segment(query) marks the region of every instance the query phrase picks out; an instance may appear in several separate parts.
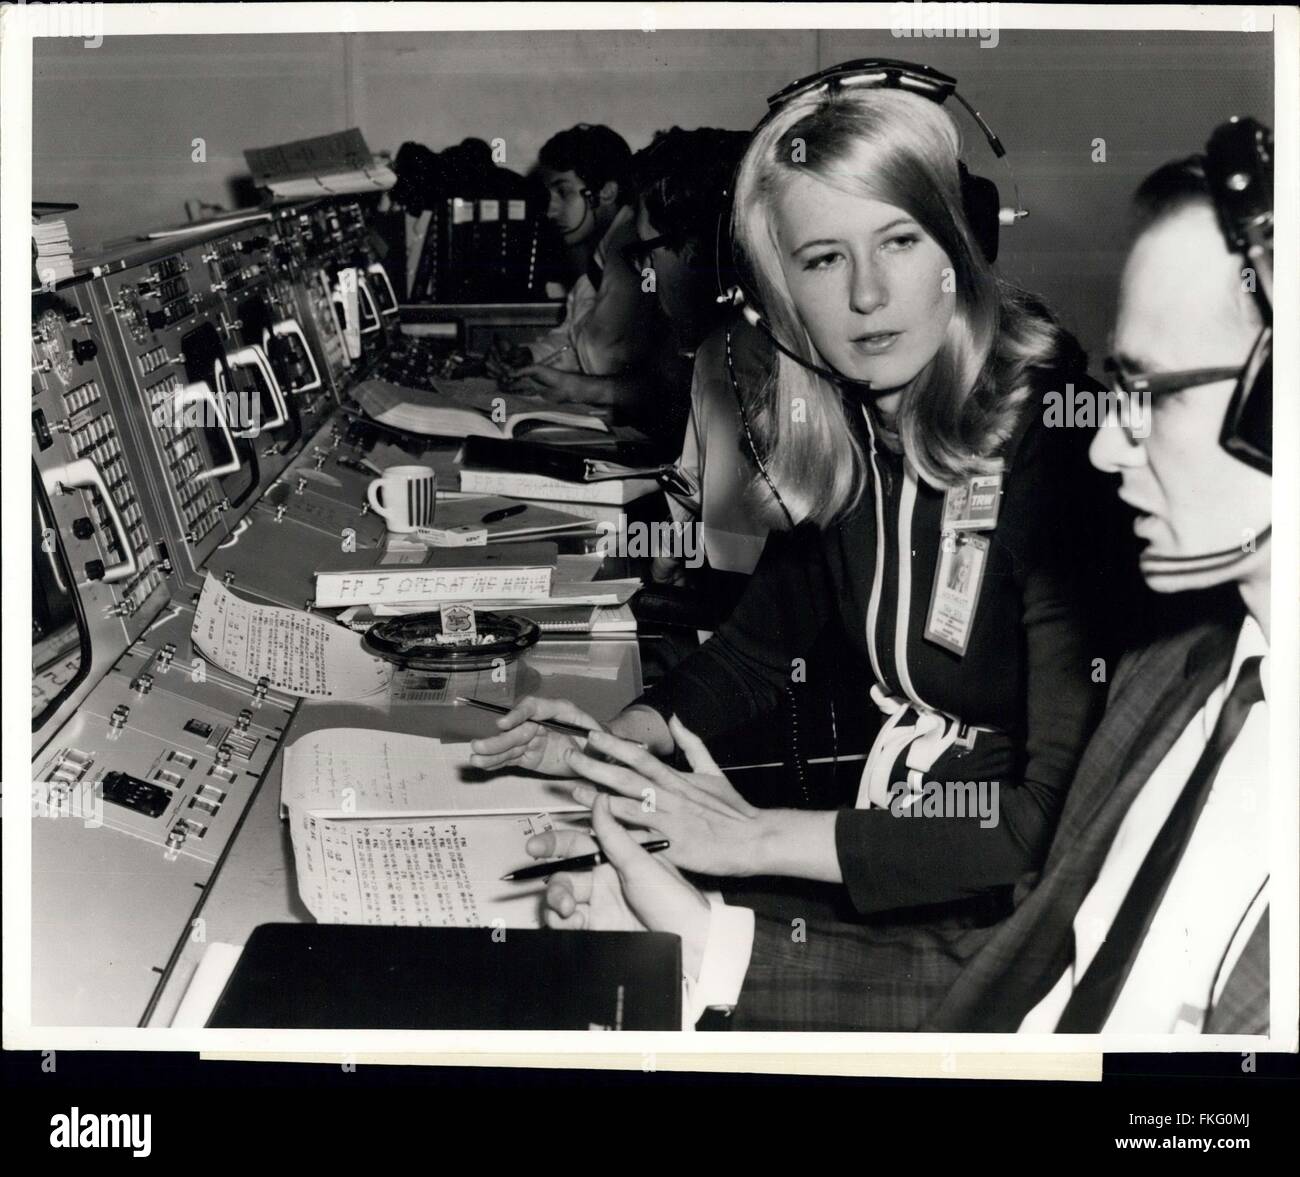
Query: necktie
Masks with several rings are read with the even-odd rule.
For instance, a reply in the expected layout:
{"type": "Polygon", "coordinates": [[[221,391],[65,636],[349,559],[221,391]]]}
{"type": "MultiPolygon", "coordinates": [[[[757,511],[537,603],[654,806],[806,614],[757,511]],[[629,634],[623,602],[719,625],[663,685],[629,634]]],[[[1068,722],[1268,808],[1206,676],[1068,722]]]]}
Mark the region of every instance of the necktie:
{"type": "Polygon", "coordinates": [[[1223,705],[1208,742],[1142,864],[1112,924],[1109,934],[1074,990],[1055,1030],[1061,1033],[1100,1033],[1126,978],[1150,924],[1184,852],[1225,755],[1239,735],[1252,705],[1264,699],[1259,667],[1262,660],[1259,656],[1244,660],[1232,689],[1223,705]]]}

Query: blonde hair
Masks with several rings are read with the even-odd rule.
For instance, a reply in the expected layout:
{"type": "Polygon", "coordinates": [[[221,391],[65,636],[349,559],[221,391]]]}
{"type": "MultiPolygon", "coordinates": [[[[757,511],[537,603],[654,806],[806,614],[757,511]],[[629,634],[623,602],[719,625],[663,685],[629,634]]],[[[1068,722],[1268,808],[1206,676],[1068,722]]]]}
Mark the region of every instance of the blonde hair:
{"type": "MultiPolygon", "coordinates": [[[[1039,303],[998,278],[979,248],[964,211],[958,162],[961,142],[953,120],[932,100],[897,90],[874,89],[807,95],[793,101],[757,131],[738,169],[732,228],[738,256],[775,336],[811,363],[826,367],[796,309],[785,282],[774,221],[774,201],[795,176],[810,176],[843,191],[866,196],[904,210],[936,241],[952,262],[956,304],[945,338],[935,356],[903,391],[895,426],[905,455],[925,481],[940,488],[1001,467],[1000,449],[1013,432],[1032,368],[1055,367],[1074,344],[1039,303]]],[[[858,502],[865,482],[865,458],[840,387],[778,352],[770,378],[746,394],[754,432],[769,473],[797,518],[825,525],[858,502]]]]}

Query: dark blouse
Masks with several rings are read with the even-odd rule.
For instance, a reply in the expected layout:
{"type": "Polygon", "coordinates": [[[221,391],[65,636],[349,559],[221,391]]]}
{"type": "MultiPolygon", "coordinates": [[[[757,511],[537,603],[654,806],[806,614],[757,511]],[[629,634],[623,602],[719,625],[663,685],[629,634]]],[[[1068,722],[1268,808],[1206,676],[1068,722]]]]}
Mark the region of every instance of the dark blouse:
{"type": "MultiPolygon", "coordinates": [[[[992,531],[983,584],[964,657],[923,637],[941,545],[943,494],[905,471],[903,459],[875,438],[863,418],[860,431],[871,472],[860,503],[824,532],[811,525],[771,536],[735,612],[708,641],[638,700],[666,716],[674,713],[705,740],[775,709],[796,665],[826,630],[865,663],[886,694],[984,729],[970,747],[951,745],[924,774],[925,781],[998,782],[998,822],[986,828],[978,817],[894,817],[889,807],[840,809],[835,834],[842,873],[856,908],[866,913],[959,901],[1011,884],[1044,857],[1081,751],[1099,718],[1131,577],[1121,572],[1127,552],[1113,488],[1086,461],[1092,430],[1046,427],[1041,396],[1054,389],[1097,387],[1084,373],[1042,372],[1008,447],[998,522],[992,531]],[[881,539],[885,564],[876,590],[874,642],[868,641],[868,619],[881,539]]],[[[905,749],[890,770],[889,782],[906,780],[905,749]]]]}

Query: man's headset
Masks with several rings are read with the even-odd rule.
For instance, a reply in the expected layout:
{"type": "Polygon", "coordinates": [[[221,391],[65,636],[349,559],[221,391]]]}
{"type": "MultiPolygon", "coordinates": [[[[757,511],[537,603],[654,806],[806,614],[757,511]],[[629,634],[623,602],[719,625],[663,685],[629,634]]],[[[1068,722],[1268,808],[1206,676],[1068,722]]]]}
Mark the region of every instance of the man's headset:
{"type": "MultiPolygon", "coordinates": [[[[1016,196],[1014,207],[1003,207],[996,184],[969,171],[965,164],[959,162],[962,200],[967,220],[985,258],[992,264],[998,256],[1000,226],[1012,225],[1029,214],[1020,204],[1019,191],[1002,143],[979,112],[957,91],[957,80],[928,66],[889,59],[871,59],[847,61],[792,83],[768,99],[768,112],[753,130],[755,135],[794,99],[819,89],[829,94],[855,89],[893,88],[915,93],[941,104],[952,95],[976,122],[995,156],[1006,165],[1016,196]]],[[[756,308],[756,300],[739,283],[720,293],[717,301],[740,309],[746,320],[765,334],[779,351],[809,370],[840,385],[865,390],[872,388],[869,382],[855,380],[811,362],[783,343],[756,308]]],[[[722,229],[720,224],[718,246],[721,250],[722,229]]]]}
{"type": "MultiPolygon", "coordinates": [[[[1220,435],[1221,445],[1236,458],[1270,475],[1272,464],[1272,368],[1273,186],[1273,141],[1269,129],[1253,119],[1234,117],[1214,130],[1204,152],[1204,171],[1215,212],[1228,249],[1244,259],[1255,273],[1254,293],[1264,324],[1245,364],[1240,370],[1220,435]]],[[[1142,555],[1142,566],[1148,573],[1174,575],[1223,570],[1246,558],[1254,549],[1237,546],[1216,551],[1184,556],[1142,555]]],[[[1255,547],[1270,538],[1271,524],[1255,537],[1255,547]]]]}
{"type": "Polygon", "coordinates": [[[1272,296],[1274,208],[1273,203],[1273,140],[1269,129],[1253,119],[1235,117],[1215,129],[1205,150],[1205,172],[1219,223],[1229,250],[1241,256],[1255,273],[1254,293],[1264,324],[1238,381],[1226,414],[1221,440],[1225,448],[1239,459],[1271,475],[1272,464],[1272,296]]]}

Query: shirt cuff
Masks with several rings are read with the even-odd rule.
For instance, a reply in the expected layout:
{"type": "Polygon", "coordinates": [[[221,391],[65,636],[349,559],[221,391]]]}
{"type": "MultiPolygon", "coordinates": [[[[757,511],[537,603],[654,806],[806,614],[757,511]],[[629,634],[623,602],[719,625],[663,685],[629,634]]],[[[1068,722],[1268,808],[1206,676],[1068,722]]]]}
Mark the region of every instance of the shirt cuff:
{"type": "Polygon", "coordinates": [[[697,979],[685,978],[684,1029],[693,1028],[707,1009],[718,1007],[732,1008],[737,1004],[749,965],[753,946],[755,917],[752,909],[727,905],[719,893],[712,892],[707,895],[711,908],[708,934],[697,979]]]}

